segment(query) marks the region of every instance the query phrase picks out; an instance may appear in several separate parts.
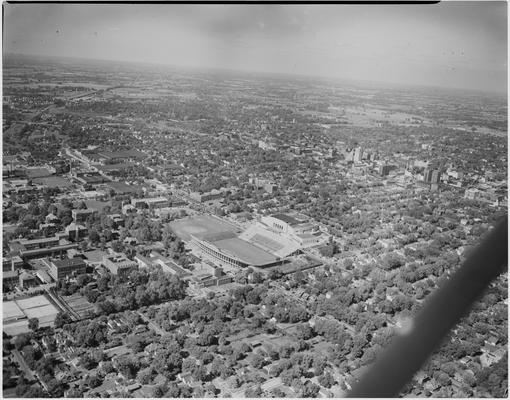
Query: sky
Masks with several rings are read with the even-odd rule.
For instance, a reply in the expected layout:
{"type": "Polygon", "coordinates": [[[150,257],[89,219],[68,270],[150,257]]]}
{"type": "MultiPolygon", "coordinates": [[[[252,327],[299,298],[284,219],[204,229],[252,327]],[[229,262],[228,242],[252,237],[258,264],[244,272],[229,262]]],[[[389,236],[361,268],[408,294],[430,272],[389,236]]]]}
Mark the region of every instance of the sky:
{"type": "Polygon", "coordinates": [[[119,4],[4,4],[4,21],[3,53],[14,53],[156,63],[183,66],[297,74],[353,80],[472,89],[507,93],[507,3],[490,1],[468,2],[453,1],[429,5],[311,5],[249,5],[163,4],[153,5],[119,4]]]}

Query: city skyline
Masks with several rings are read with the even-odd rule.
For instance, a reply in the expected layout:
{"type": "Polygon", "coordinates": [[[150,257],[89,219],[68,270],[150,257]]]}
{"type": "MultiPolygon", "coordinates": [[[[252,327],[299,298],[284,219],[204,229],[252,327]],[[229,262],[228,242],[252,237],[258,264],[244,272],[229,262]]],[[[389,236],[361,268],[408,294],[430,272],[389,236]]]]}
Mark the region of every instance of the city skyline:
{"type": "Polygon", "coordinates": [[[4,9],[4,53],[14,53],[138,62],[179,66],[226,69],[255,72],[291,74],[361,81],[456,88],[507,93],[507,18],[505,2],[449,2],[430,5],[336,5],[332,6],[228,5],[63,5],[7,4],[4,9]]]}

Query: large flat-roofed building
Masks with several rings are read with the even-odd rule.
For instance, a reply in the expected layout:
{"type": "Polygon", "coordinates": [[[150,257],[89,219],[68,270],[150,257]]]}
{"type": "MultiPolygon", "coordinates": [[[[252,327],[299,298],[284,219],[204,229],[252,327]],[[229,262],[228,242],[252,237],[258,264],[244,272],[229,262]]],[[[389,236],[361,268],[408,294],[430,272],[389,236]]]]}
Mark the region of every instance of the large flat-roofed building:
{"type": "Polygon", "coordinates": [[[98,211],[94,209],[74,209],[70,212],[72,213],[72,217],[75,223],[82,223],[84,222],[91,216],[98,213],[98,211]]]}
{"type": "Polygon", "coordinates": [[[58,280],[66,278],[66,277],[75,276],[86,273],[86,265],[83,259],[76,257],[75,258],[59,260],[51,260],[49,264],[49,273],[53,279],[58,280]]]}
{"type": "Polygon", "coordinates": [[[110,180],[97,172],[91,172],[87,171],[89,172],[85,172],[73,174],[74,178],[79,182],[84,185],[96,185],[104,183],[109,181],[110,180]]]}
{"type": "Polygon", "coordinates": [[[7,257],[3,259],[3,271],[13,271],[22,268],[24,263],[21,257],[17,256],[12,256],[14,257],[7,257]]]}
{"type": "Polygon", "coordinates": [[[215,286],[219,286],[230,283],[234,280],[230,275],[217,276],[209,274],[201,274],[195,276],[191,279],[191,283],[200,288],[215,286]]]}
{"type": "Polygon", "coordinates": [[[74,241],[75,242],[79,241],[81,237],[82,238],[85,237],[88,233],[88,232],[87,228],[83,225],[73,222],[72,223],[68,225],[65,229],[66,232],[70,240],[74,241]]]}
{"type": "Polygon", "coordinates": [[[465,190],[464,197],[467,199],[474,200],[482,202],[487,203],[492,206],[497,206],[504,201],[504,196],[491,190],[481,190],[477,188],[470,188],[465,190]]]}
{"type": "Polygon", "coordinates": [[[20,239],[16,241],[26,250],[31,250],[35,249],[46,248],[55,246],[59,244],[60,238],[56,236],[52,237],[33,239],[20,239]]]}
{"type": "Polygon", "coordinates": [[[19,270],[15,270],[13,271],[7,271],[3,272],[2,276],[3,280],[3,284],[11,285],[15,285],[18,284],[19,280],[19,270]]]}
{"type": "Polygon", "coordinates": [[[53,257],[61,256],[65,254],[68,250],[77,248],[78,245],[75,243],[71,243],[67,242],[67,243],[45,248],[42,248],[30,250],[20,250],[19,254],[22,259],[31,259],[44,257],[48,256],[53,257]]]}
{"type": "Polygon", "coordinates": [[[150,258],[155,265],[160,265],[163,271],[177,276],[182,279],[187,277],[191,275],[191,273],[183,268],[173,261],[167,258],[159,256],[150,258]]]}
{"type": "Polygon", "coordinates": [[[124,276],[130,274],[134,270],[138,269],[138,265],[136,261],[129,260],[124,254],[114,254],[116,255],[111,255],[103,257],[103,264],[112,274],[117,275],[124,276]]]}
{"type": "Polygon", "coordinates": [[[440,182],[440,178],[441,176],[440,171],[436,170],[429,169],[425,169],[424,174],[424,181],[428,183],[438,183],[440,182]]]}
{"type": "Polygon", "coordinates": [[[9,247],[12,252],[16,252],[23,260],[37,258],[47,256],[54,256],[63,255],[66,250],[77,247],[76,245],[71,243],[67,240],[68,236],[66,232],[59,232],[52,237],[33,239],[20,239],[14,240],[9,243],[9,247]]]}
{"type": "Polygon", "coordinates": [[[171,203],[166,197],[155,197],[151,198],[146,198],[132,199],[130,204],[139,209],[142,208],[155,209],[159,208],[170,207],[171,203]]]}
{"type": "Polygon", "coordinates": [[[225,194],[223,190],[219,190],[213,189],[212,191],[204,193],[194,192],[190,193],[190,198],[196,201],[201,203],[205,202],[219,199],[224,198],[225,194]]]}

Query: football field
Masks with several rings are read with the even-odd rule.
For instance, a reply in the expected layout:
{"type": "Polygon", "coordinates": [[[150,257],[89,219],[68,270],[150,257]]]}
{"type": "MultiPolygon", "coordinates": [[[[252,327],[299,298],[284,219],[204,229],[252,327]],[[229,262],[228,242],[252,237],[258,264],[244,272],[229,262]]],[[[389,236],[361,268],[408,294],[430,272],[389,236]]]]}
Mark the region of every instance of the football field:
{"type": "Polygon", "coordinates": [[[207,215],[200,215],[192,217],[173,221],[169,224],[178,237],[187,242],[191,239],[190,234],[200,238],[206,235],[221,233],[226,232],[239,233],[242,231],[235,226],[227,222],[215,217],[207,215]]]}

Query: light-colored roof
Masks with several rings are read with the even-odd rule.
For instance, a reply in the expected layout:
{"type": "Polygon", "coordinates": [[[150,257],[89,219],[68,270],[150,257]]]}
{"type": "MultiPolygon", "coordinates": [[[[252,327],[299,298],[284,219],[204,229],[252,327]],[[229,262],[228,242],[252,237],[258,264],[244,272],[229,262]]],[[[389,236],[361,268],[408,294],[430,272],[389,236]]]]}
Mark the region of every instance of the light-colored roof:
{"type": "Polygon", "coordinates": [[[213,243],[215,246],[247,264],[256,266],[267,264],[278,261],[277,257],[265,251],[246,241],[236,238],[232,238],[228,239],[220,240],[213,243]]]}

